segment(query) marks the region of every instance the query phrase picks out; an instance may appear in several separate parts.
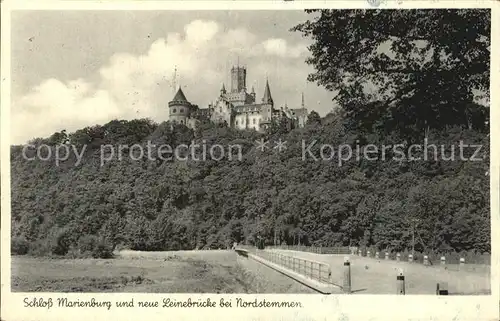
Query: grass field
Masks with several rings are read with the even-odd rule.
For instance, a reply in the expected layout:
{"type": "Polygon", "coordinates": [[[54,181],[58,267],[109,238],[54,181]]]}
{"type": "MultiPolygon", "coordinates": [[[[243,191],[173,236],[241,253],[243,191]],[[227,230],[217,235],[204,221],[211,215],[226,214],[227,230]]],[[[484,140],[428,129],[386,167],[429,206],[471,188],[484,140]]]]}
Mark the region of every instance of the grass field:
{"type": "MultiPolygon", "coordinates": [[[[351,263],[351,281],[353,293],[366,294],[397,294],[397,283],[396,278],[401,268],[405,276],[406,294],[435,294],[437,283],[447,282],[449,294],[478,295],[486,295],[491,293],[490,266],[486,265],[466,265],[460,272],[456,265],[450,265],[445,268],[441,266],[425,266],[421,264],[411,264],[407,262],[400,262],[355,256],[349,256],[351,263]]],[[[332,282],[342,285],[344,256],[282,250],[274,250],[285,254],[326,263],[332,267],[332,282]]]]}
{"type": "Polygon", "coordinates": [[[58,259],[23,257],[12,257],[12,291],[31,292],[134,292],[157,293],[312,293],[312,290],[259,263],[237,255],[234,251],[213,251],[144,252],[123,251],[114,259],[58,259]]]}

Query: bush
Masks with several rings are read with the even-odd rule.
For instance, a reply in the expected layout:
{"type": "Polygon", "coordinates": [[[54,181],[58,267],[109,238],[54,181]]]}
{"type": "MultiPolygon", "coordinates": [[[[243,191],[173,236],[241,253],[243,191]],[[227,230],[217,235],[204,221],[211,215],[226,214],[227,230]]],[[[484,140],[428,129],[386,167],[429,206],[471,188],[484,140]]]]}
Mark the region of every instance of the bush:
{"type": "Polygon", "coordinates": [[[18,255],[24,255],[28,253],[29,251],[29,242],[23,237],[13,237],[11,240],[11,254],[18,255]]]}
{"type": "Polygon", "coordinates": [[[97,245],[99,241],[97,237],[93,235],[83,235],[78,241],[78,247],[79,251],[83,254],[88,253],[93,253],[93,252],[97,245]]]}
{"type": "Polygon", "coordinates": [[[36,256],[49,256],[51,253],[51,248],[50,241],[47,239],[41,239],[34,242],[30,245],[29,251],[29,255],[36,256]]]}
{"type": "Polygon", "coordinates": [[[92,257],[95,258],[100,258],[105,259],[114,257],[113,256],[113,249],[111,245],[112,244],[110,244],[104,240],[100,240],[96,245],[92,252],[92,257]]]}
{"type": "Polygon", "coordinates": [[[75,259],[79,259],[88,257],[88,255],[86,255],[80,251],[80,249],[74,246],[71,246],[65,256],[66,258],[75,259]]]}
{"type": "Polygon", "coordinates": [[[51,244],[51,250],[52,254],[56,255],[63,256],[67,254],[72,244],[71,245],[71,240],[72,236],[69,230],[68,229],[64,229],[57,232],[51,244]]]}

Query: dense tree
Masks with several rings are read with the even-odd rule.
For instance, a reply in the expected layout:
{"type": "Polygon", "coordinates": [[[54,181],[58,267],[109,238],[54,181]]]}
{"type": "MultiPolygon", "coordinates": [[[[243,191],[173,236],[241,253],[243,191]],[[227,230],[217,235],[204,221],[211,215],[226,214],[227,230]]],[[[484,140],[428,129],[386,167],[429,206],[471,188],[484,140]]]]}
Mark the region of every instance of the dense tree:
{"type": "Polygon", "coordinates": [[[307,124],[312,125],[317,125],[321,124],[321,118],[319,114],[315,111],[311,111],[307,118],[307,124]]]}
{"type": "MultiPolygon", "coordinates": [[[[208,151],[212,145],[242,144],[242,159],[202,160],[131,159],[128,153],[120,160],[115,158],[102,166],[95,158],[100,156],[100,149],[91,149],[78,166],[74,157],[63,167],[52,162],[24,160],[20,146],[12,146],[12,248],[14,253],[73,255],[77,252],[94,256],[109,255],[111,249],[117,246],[140,250],[188,249],[210,247],[229,247],[233,242],[293,244],[332,246],[339,245],[357,245],[402,250],[411,248],[411,232],[413,227],[418,235],[416,249],[442,251],[489,251],[489,179],[485,174],[488,169],[488,136],[472,129],[453,128],[428,132],[430,141],[447,147],[446,154],[453,152],[456,157],[454,161],[394,159],[364,160],[353,157],[339,166],[337,159],[327,160],[301,159],[301,139],[313,139],[335,144],[350,142],[358,134],[344,128],[345,121],[338,114],[327,124],[295,129],[281,136],[290,147],[280,153],[274,149],[256,151],[254,143],[260,133],[208,126],[196,138],[194,132],[182,126],[171,126],[167,123],[139,126],[136,122],[114,121],[100,127],[114,129],[100,138],[111,144],[106,135],[116,135],[112,138],[131,145],[133,137],[144,137],[136,142],[145,148],[148,141],[173,146],[205,141],[208,151]],[[460,161],[458,148],[452,151],[449,146],[461,139],[468,144],[483,144],[482,162],[460,161]],[[420,222],[414,228],[414,219],[420,222]]],[[[375,133],[367,136],[363,146],[388,141],[375,133]]],[[[474,151],[468,150],[464,156],[470,156],[474,151]]]]}
{"type": "Polygon", "coordinates": [[[337,92],[336,100],[346,110],[348,118],[361,118],[388,131],[399,130],[409,136],[421,136],[427,128],[443,128],[455,125],[482,130],[486,128],[485,121],[489,113],[483,106],[472,103],[475,94],[480,93],[487,96],[489,92],[490,10],[449,10],[307,10],[313,18],[292,28],[314,41],[310,47],[311,57],[306,61],[317,70],[308,78],[329,90],[337,92]]]}

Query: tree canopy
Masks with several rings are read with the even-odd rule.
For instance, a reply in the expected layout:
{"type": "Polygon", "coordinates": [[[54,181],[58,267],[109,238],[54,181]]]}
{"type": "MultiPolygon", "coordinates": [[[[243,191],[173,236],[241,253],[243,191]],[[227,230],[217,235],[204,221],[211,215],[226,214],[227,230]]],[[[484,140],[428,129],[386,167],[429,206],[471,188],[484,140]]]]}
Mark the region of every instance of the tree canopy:
{"type": "Polygon", "coordinates": [[[386,131],[399,130],[411,136],[420,134],[429,128],[443,128],[454,125],[484,130],[489,111],[475,102],[474,97],[478,95],[489,96],[490,44],[490,11],[473,9],[453,10],[306,10],[312,18],[292,28],[313,41],[309,48],[311,56],[306,61],[316,69],[307,79],[338,93],[336,99],[349,117],[376,119],[376,123],[386,131]]]}
{"type": "MultiPolygon", "coordinates": [[[[278,243],[331,246],[350,245],[375,246],[381,249],[403,250],[411,247],[411,219],[421,220],[416,228],[420,237],[416,249],[421,251],[425,248],[442,251],[470,251],[489,252],[489,178],[484,174],[488,169],[488,159],[478,162],[459,160],[459,149],[449,149],[450,145],[460,139],[469,144],[483,144],[487,153],[488,137],[472,129],[451,128],[446,131],[430,130],[429,137],[431,143],[446,146],[446,155],[455,155],[455,161],[398,159],[372,160],[351,158],[340,166],[336,160],[302,158],[302,141],[309,143],[315,140],[341,146],[360,134],[346,129],[339,115],[332,119],[322,124],[315,123],[277,136],[269,136],[271,148],[260,151],[254,143],[267,135],[251,131],[243,131],[207,124],[196,133],[183,126],[172,126],[168,123],[155,124],[148,120],[116,121],[83,129],[68,135],[72,144],[81,143],[82,136],[88,144],[80,164],[74,154],[57,166],[53,160],[26,160],[22,155],[22,146],[12,146],[11,151],[12,189],[12,237],[13,253],[23,253],[64,255],[90,251],[95,255],[107,255],[106,247],[122,246],[138,250],[166,250],[225,247],[236,241],[255,244],[259,238],[266,244],[273,244],[276,235],[278,243]],[[158,158],[158,145],[178,146],[192,142],[200,144],[242,145],[242,158],[197,161],[191,158],[163,160],[158,158]],[[100,166],[101,144],[111,144],[118,148],[117,142],[124,144],[155,145],[151,154],[155,159],[130,154],[132,149],[124,150],[121,161],[117,156],[100,166]],[[280,152],[271,145],[279,138],[287,142],[287,149],[280,152]]],[[[374,134],[366,136],[361,146],[386,142],[384,137],[374,134]]],[[[316,157],[321,152],[316,144],[311,150],[316,157]]]]}

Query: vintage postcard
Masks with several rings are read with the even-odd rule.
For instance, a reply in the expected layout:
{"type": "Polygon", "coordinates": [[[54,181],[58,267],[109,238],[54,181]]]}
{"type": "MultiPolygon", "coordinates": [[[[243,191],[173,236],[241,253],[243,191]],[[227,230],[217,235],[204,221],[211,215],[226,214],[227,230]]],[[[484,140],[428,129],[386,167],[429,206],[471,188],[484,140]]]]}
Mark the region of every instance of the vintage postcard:
{"type": "Polygon", "coordinates": [[[497,1],[362,1],[107,1],[44,2],[6,1],[2,2],[1,181],[1,320],[457,320],[500,320],[499,208],[500,6],[497,1]]]}

